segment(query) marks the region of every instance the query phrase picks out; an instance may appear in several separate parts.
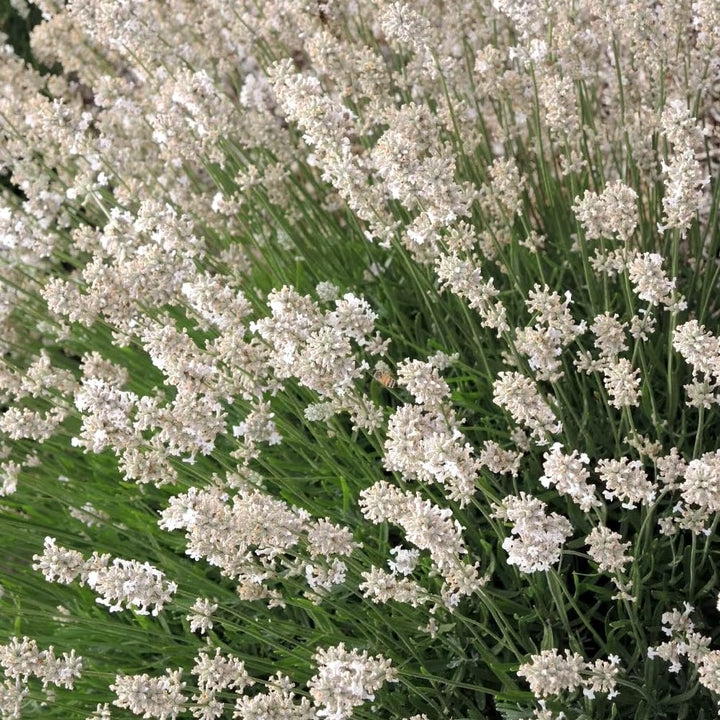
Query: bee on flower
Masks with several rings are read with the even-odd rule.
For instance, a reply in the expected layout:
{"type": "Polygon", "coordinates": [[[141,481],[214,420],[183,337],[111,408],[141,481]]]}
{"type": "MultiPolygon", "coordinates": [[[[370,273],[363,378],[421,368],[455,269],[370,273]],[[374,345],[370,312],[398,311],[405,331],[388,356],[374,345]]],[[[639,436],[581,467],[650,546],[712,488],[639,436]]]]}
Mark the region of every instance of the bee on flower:
{"type": "Polygon", "coordinates": [[[385,387],[391,389],[396,386],[396,380],[394,376],[390,371],[389,365],[381,361],[377,364],[373,373],[373,379],[385,387]]]}

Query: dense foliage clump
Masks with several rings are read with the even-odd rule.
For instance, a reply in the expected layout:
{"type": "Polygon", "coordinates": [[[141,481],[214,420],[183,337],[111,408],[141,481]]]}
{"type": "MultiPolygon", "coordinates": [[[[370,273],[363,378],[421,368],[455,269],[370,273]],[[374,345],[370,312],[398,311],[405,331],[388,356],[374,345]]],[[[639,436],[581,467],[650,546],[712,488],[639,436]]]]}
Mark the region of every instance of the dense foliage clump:
{"type": "Polygon", "coordinates": [[[193,0],[0,0],[0,309],[0,718],[320,720],[555,720],[716,717],[720,698],[720,627],[717,524],[720,511],[719,157],[720,7],[715,0],[396,2],[193,0]]]}

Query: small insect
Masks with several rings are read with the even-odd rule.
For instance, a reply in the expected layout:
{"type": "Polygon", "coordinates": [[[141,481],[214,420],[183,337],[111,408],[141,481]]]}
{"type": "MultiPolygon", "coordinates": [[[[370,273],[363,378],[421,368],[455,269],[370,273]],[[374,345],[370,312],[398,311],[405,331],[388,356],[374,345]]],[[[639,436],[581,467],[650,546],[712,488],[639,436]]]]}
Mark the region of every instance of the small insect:
{"type": "Polygon", "coordinates": [[[383,386],[388,388],[392,388],[396,385],[396,381],[392,374],[390,373],[388,369],[382,368],[376,368],[373,374],[373,378],[383,386]]]}

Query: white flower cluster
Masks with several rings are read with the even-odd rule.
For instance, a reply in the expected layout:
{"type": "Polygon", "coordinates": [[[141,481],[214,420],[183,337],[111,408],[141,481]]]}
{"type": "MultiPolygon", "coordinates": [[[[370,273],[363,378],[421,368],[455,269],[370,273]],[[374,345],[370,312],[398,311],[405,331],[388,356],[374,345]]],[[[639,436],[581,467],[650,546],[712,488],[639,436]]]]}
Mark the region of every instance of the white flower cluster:
{"type": "Polygon", "coordinates": [[[477,192],[471,183],[456,181],[456,158],[449,143],[441,136],[441,126],[437,118],[424,103],[409,103],[387,110],[385,122],[388,126],[367,155],[377,177],[379,186],[387,198],[400,201],[414,217],[403,231],[403,242],[417,261],[429,263],[437,257],[437,237],[440,230],[451,225],[459,218],[468,216],[470,205],[477,192]]]}
{"type": "Polygon", "coordinates": [[[650,481],[641,461],[637,460],[629,460],[626,456],[618,459],[602,459],[597,462],[596,469],[606,488],[603,492],[604,496],[610,500],[618,499],[622,501],[622,507],[629,509],[635,508],[639,503],[652,504],[657,496],[657,486],[650,481]]]}
{"type": "MultiPolygon", "coordinates": [[[[159,388],[145,398],[122,388],[128,376],[94,353],[83,358],[83,379],[74,385],[75,407],[81,412],[81,429],[73,444],[95,453],[111,448],[118,457],[125,479],[160,485],[175,481],[178,473],[170,458],[181,457],[189,461],[212,452],[218,436],[228,434],[226,404],[238,395],[251,404],[247,415],[231,429],[241,443],[233,456],[246,463],[258,456],[260,443],[278,444],[281,440],[266,393],[275,393],[291,376],[320,395],[323,402],[323,413],[318,406],[309,407],[307,415],[327,418],[340,411],[348,411],[356,427],[377,428],[384,415],[358,388],[369,366],[355,356],[361,351],[382,355],[388,343],[373,334],[375,316],[366,300],[349,293],[334,301],[334,309],[323,311],[315,302],[287,287],[271,292],[267,299],[270,315],[244,325],[251,307],[243,294],[216,275],[198,272],[191,260],[197,253],[188,253],[188,265],[174,269],[172,288],[166,283],[167,294],[155,299],[158,306],[174,301],[183,306],[202,328],[212,328],[218,335],[202,348],[168,315],[149,318],[134,301],[140,289],[126,290],[134,305],[125,297],[116,310],[124,325],[111,314],[112,303],[101,294],[110,292],[110,279],[100,276],[92,295],[108,320],[130,337],[136,337],[175,393],[168,395],[159,388]]],[[[151,248],[163,245],[162,253],[175,253],[174,240],[167,249],[163,240],[177,224],[183,224],[174,214],[161,220],[146,217],[156,207],[144,205],[136,221],[117,213],[103,232],[101,245],[113,257],[104,274],[117,272],[120,279],[132,271],[122,266],[130,258],[148,258],[143,245],[136,251],[120,252],[117,235],[124,229],[141,237],[151,234],[151,248]]],[[[56,310],[65,314],[82,302],[76,298],[56,310]]],[[[56,427],[64,418],[64,410],[45,419],[56,427]]],[[[162,285],[161,278],[144,279],[152,289],[162,285]]],[[[17,416],[23,422],[30,433],[30,418],[17,416]]],[[[12,411],[2,422],[14,423],[12,411]]],[[[56,377],[55,385],[62,390],[61,377],[56,377]]]]}
{"type": "Polygon", "coordinates": [[[450,395],[450,389],[445,380],[440,377],[438,370],[432,363],[408,358],[399,363],[397,367],[398,384],[408,390],[415,398],[415,402],[429,408],[442,407],[450,395]]]}
{"type": "Polygon", "coordinates": [[[568,519],[556,513],[546,514],[546,503],[522,491],[518,496],[507,496],[497,505],[493,506],[493,517],[499,518],[512,524],[511,536],[504,539],[502,546],[508,555],[507,564],[516,565],[522,573],[540,572],[548,570],[560,561],[563,545],[574,530],[568,519]]]}
{"type": "Polygon", "coordinates": [[[545,114],[547,127],[552,134],[562,137],[567,135],[572,136],[577,134],[580,129],[580,119],[578,115],[575,88],[571,78],[545,72],[541,76],[538,89],[538,95],[545,114]]]}
{"type": "Polygon", "coordinates": [[[19,720],[22,716],[23,707],[26,699],[31,691],[29,684],[31,677],[40,680],[47,702],[54,700],[55,692],[50,686],[72,690],[75,684],[75,680],[81,678],[83,669],[83,659],[73,651],[63,653],[62,657],[56,656],[53,645],[46,650],[40,650],[36,641],[25,636],[21,638],[12,635],[6,644],[0,646],[0,668],[5,676],[0,685],[0,716],[5,720],[19,720]]]}
{"type": "Polygon", "coordinates": [[[583,226],[587,240],[616,237],[623,242],[628,242],[634,233],[638,218],[637,205],[638,197],[636,191],[618,180],[608,183],[600,195],[587,189],[582,198],[576,198],[572,209],[583,226]]]}
{"type": "Polygon", "coordinates": [[[629,241],[635,231],[638,219],[637,204],[638,197],[636,192],[618,179],[605,186],[604,190],[599,195],[587,189],[582,198],[575,198],[575,203],[572,208],[577,218],[582,224],[587,240],[594,240],[616,237],[624,243],[629,241]]]}
{"type": "MultiPolygon", "coordinates": [[[[305,572],[312,589],[327,590],[344,581],[346,568],[340,557],[349,556],[357,546],[348,530],[323,519],[314,521],[306,511],[293,507],[258,490],[240,489],[234,496],[219,488],[200,489],[193,487],[187,492],[172,497],[167,508],[161,512],[160,527],[170,531],[184,528],[187,541],[186,553],[195,560],[203,559],[219,568],[224,576],[239,580],[238,592],[247,599],[269,599],[272,603],[283,604],[278,591],[270,586],[281,571],[294,567],[294,556],[301,544],[305,544],[313,561],[300,569],[305,572]],[[326,568],[318,562],[320,557],[328,564],[326,568]]],[[[203,623],[201,611],[197,620],[197,628],[210,627],[203,623]]]]}
{"type": "Polygon", "coordinates": [[[265,718],[283,720],[317,720],[316,710],[307,697],[298,697],[294,691],[295,686],[288,677],[279,672],[267,681],[268,690],[264,693],[259,693],[253,696],[242,696],[237,698],[233,715],[238,720],[260,720],[265,718]]]}
{"type": "Polygon", "coordinates": [[[116,696],[112,705],[126,709],[145,718],[152,718],[156,720],[174,720],[184,710],[187,699],[183,692],[186,684],[181,681],[182,669],[175,670],[167,669],[165,675],[154,678],[147,674],[131,675],[116,674],[114,683],[109,686],[116,696]]]}
{"type": "Polygon", "coordinates": [[[419,583],[411,578],[401,576],[395,571],[391,570],[390,572],[378,567],[373,567],[369,570],[362,573],[364,581],[358,586],[364,597],[378,604],[393,601],[407,604],[413,607],[417,607],[429,601],[429,594],[419,583]]]}
{"type": "Polygon", "coordinates": [[[468,553],[462,537],[462,527],[458,521],[452,519],[452,509],[435,506],[428,500],[423,500],[421,494],[405,492],[383,480],[360,493],[360,506],[364,517],[376,524],[386,521],[403,528],[408,541],[417,547],[430,553],[434,570],[444,579],[443,597],[450,607],[456,605],[461,596],[470,595],[482,585],[483,580],[478,577],[477,566],[462,561],[462,557],[468,553]]]}
{"type": "MultiPolygon", "coordinates": [[[[517,478],[530,442],[546,447],[540,483],[590,513],[602,505],[589,471],[599,474],[604,499],[646,512],[667,490],[681,496],[660,530],[704,530],[720,508],[720,451],[658,457],[660,450],[598,461],[554,441],[571,412],[559,402],[566,387],[585,390],[594,383],[565,378],[564,354],[586,328],[573,320],[567,282],[581,279],[587,240],[602,246],[591,261],[603,278],[577,306],[601,306],[591,325],[596,349],[577,358],[580,372],[598,372],[621,435],[653,396],[635,361],[653,370],[638,341],[647,341],[663,309],[675,314],[688,305],[651,246],[663,243],[637,226],[651,218],[663,179],[661,232],[672,231],[673,267],[694,259],[698,269],[713,269],[710,221],[703,224],[708,169],[718,144],[688,109],[687,97],[714,118],[720,12],[713,0],[593,2],[502,0],[440,4],[366,0],[301,2],[36,0],[44,19],[31,33],[36,60],[63,70],[46,76],[19,60],[0,33],[0,245],[6,282],[0,283],[0,406],[0,433],[15,445],[0,443],[0,496],[14,492],[20,472],[40,459],[11,453],[54,436],[69,417],[78,421],[72,447],[114,454],[125,479],[160,486],[186,478],[182,464],[218,451],[218,437],[234,445],[230,456],[249,467],[264,445],[279,445],[282,390],[300,386],[318,397],[303,413],[306,420],[329,422],[344,411],[367,445],[388,422],[381,469],[421,486],[414,494],[382,481],[363,491],[359,503],[366,521],[398,525],[411,548],[393,547],[386,569],[364,571],[360,591],[372,601],[424,605],[432,595],[414,577],[430,565],[429,580],[451,610],[483,584],[451,505],[471,506],[480,469],[517,478]],[[358,234],[392,252],[366,270],[372,283],[391,277],[407,254],[479,315],[481,324],[522,356],[493,380],[493,400],[517,425],[508,438],[491,417],[476,427],[509,445],[486,440],[478,457],[467,441],[440,364],[407,358],[397,364],[397,381],[416,401],[387,410],[365,393],[368,371],[389,345],[375,330],[378,315],[366,300],[327,281],[316,285],[317,301],[286,285],[269,293],[261,316],[252,311],[267,289],[246,281],[256,262],[272,272],[276,247],[297,258],[298,277],[318,279],[323,267],[309,267],[326,247],[358,234]],[[111,333],[118,359],[145,353],[162,380],[144,397],[137,388],[144,381],[93,352],[83,356],[80,380],[50,362],[69,340],[92,340],[98,328],[111,333]],[[30,330],[48,346],[21,372],[11,368],[26,328],[9,330],[38,288],[53,320],[30,330]],[[598,191],[575,196],[573,210],[582,230],[567,268],[556,263],[568,240],[554,211],[590,182],[598,191]],[[618,274],[645,306],[632,317],[611,314],[624,300],[606,287],[618,274]],[[524,299],[536,269],[559,287],[537,283],[524,299]],[[670,152],[658,168],[658,134],[670,152]],[[509,318],[524,300],[530,320],[509,318]],[[648,476],[649,460],[657,460],[658,482],[648,476]],[[547,141],[564,148],[543,158],[547,141]],[[698,214],[698,238],[685,239],[698,214]],[[251,261],[243,246],[258,242],[251,261]]],[[[159,526],[185,532],[188,555],[238,582],[240,599],[282,605],[285,578],[305,578],[313,602],[347,581],[346,559],[358,547],[351,532],[229,476],[172,497],[159,526]]],[[[344,720],[395,675],[387,660],[341,646],[317,651],[318,672],[308,685],[317,709],[280,673],[257,695],[237,700],[234,717],[244,720],[344,720]]],[[[33,566],[52,582],[85,584],[112,610],[158,615],[178,589],[153,565],[94,553],[89,559],[48,537],[33,566]]],[[[117,675],[115,705],[150,718],[175,718],[183,708],[202,720],[222,717],[221,693],[251,683],[240,660],[217,650],[196,657],[197,693],[186,698],[179,669],[159,678],[117,675]]],[[[572,525],[540,500],[522,493],[506,496],[492,512],[513,526],[502,547],[522,573],[546,571],[560,563],[572,525]]],[[[590,664],[574,653],[548,650],[521,668],[535,694],[615,692],[616,657],[590,664]]],[[[720,398],[720,340],[693,319],[674,328],[672,345],[693,368],[686,399],[693,408],[711,409],[720,398]]],[[[12,661],[56,665],[71,687],[75,667],[18,640],[0,657],[10,682],[0,686],[0,706],[17,715],[28,674],[12,669],[12,661]]],[[[673,647],[656,651],[695,662],[703,685],[720,688],[720,663],[681,617],[667,617],[673,647]]],[[[584,538],[600,571],[620,576],[631,561],[621,535],[600,524],[584,538]]],[[[193,632],[210,633],[219,602],[198,596],[186,617],[193,632]]],[[[105,515],[86,504],[69,512],[88,526],[105,515]]],[[[378,362],[375,379],[388,388],[395,381],[378,362]]],[[[458,394],[478,375],[471,366],[458,394]]],[[[110,718],[108,704],[98,706],[95,717],[110,718]]],[[[631,585],[614,577],[624,598],[631,585]]],[[[24,14],[27,0],[10,0],[24,14]]]]}
{"type": "Polygon", "coordinates": [[[32,556],[35,563],[32,567],[37,571],[41,571],[48,582],[57,582],[61,584],[70,584],[86,570],[86,564],[82,553],[57,546],[55,538],[47,536],[44,540],[44,547],[43,554],[32,556]]]}
{"type": "Polygon", "coordinates": [[[717,392],[720,385],[720,339],[694,319],[678,325],[674,329],[672,339],[673,348],[691,365],[693,378],[691,383],[685,386],[687,397],[687,403],[692,406],[708,409],[719,402],[717,392]]]}
{"type": "Polygon", "coordinates": [[[515,421],[531,431],[531,435],[539,445],[547,444],[549,440],[548,436],[562,432],[562,424],[548,404],[542,397],[535,383],[529,378],[516,371],[501,371],[493,384],[493,399],[496,404],[508,411],[515,421]]]}
{"type": "Polygon", "coordinates": [[[707,523],[710,517],[720,512],[720,449],[713,452],[706,452],[701,456],[690,461],[685,468],[679,488],[682,500],[674,509],[679,512],[679,517],[674,519],[679,526],[690,528],[694,533],[703,532],[708,535],[707,523]]]}
{"type": "Polygon", "coordinates": [[[317,711],[317,717],[329,720],[346,720],[351,717],[354,709],[368,700],[374,700],[374,694],[384,683],[397,681],[397,671],[391,667],[390,661],[380,656],[369,656],[367,651],[347,650],[343,642],[336,646],[318,650],[313,657],[318,665],[318,672],[307,682],[310,693],[315,703],[321,707],[317,711]]]}
{"type": "MultiPolygon", "coordinates": [[[[471,445],[464,441],[454,409],[449,403],[422,405],[402,405],[389,419],[383,464],[386,470],[401,473],[406,480],[418,480],[425,483],[437,483],[445,488],[448,497],[463,506],[470,501],[475,492],[475,483],[479,466],[478,460],[474,457],[471,445]]],[[[434,391],[429,384],[427,390],[416,389],[425,398],[434,391]]],[[[399,370],[399,382],[406,383],[404,373],[399,370]]]]}
{"type": "Polygon", "coordinates": [[[245,688],[253,684],[245,669],[243,662],[231,654],[223,655],[218,647],[213,657],[207,651],[200,651],[195,659],[195,663],[191,672],[197,679],[197,692],[191,698],[194,705],[190,707],[195,720],[216,720],[222,716],[225,708],[224,703],[217,698],[217,694],[229,689],[242,693],[245,688]]]}
{"type": "Polygon", "coordinates": [[[84,560],[81,553],[58,546],[55,539],[48,536],[44,542],[43,554],[33,556],[33,569],[42,572],[47,581],[69,584],[79,577],[81,585],[88,585],[98,595],[97,602],[108,607],[110,612],[115,612],[128,608],[141,615],[158,615],[171,600],[177,588],[177,583],[166,581],[164,573],[148,563],[118,558],[111,559],[111,555],[94,553],[89,560],[84,560]]]}
{"type": "Polygon", "coordinates": [[[8,496],[12,494],[16,491],[20,475],[25,465],[11,460],[0,464],[0,497],[8,496]]]}
{"type": "Polygon", "coordinates": [[[419,550],[397,546],[390,549],[390,553],[395,559],[388,560],[389,572],[377,567],[373,567],[368,571],[361,573],[365,581],[358,586],[364,596],[376,603],[385,603],[391,600],[417,607],[429,601],[429,595],[418,582],[409,577],[416,568],[419,557],[419,550]]]}
{"type": "Polygon", "coordinates": [[[480,315],[484,326],[496,330],[499,338],[506,331],[510,329],[506,317],[506,310],[502,302],[496,299],[499,292],[495,286],[493,278],[484,278],[480,260],[472,255],[464,259],[457,253],[439,254],[436,263],[436,272],[442,288],[448,288],[455,294],[468,301],[468,305],[480,315]]]}
{"type": "Polygon", "coordinates": [[[685,298],[676,291],[677,278],[668,278],[663,268],[664,260],[663,256],[657,253],[636,253],[629,254],[626,263],[628,276],[633,285],[633,289],[640,299],[644,300],[652,306],[662,305],[674,312],[686,309],[687,305],[685,298]]]}
{"type": "Polygon", "coordinates": [[[572,299],[571,293],[567,291],[563,302],[557,292],[551,292],[548,286],[537,285],[530,291],[526,300],[527,307],[535,319],[534,325],[523,328],[516,328],[515,345],[518,351],[527,357],[530,366],[535,372],[538,380],[556,381],[563,376],[561,356],[563,350],[585,331],[585,321],[575,324],[569,309],[572,299]]]}
{"type": "Polygon", "coordinates": [[[373,231],[380,237],[388,236],[387,227],[393,225],[387,214],[379,211],[383,207],[384,191],[368,184],[369,158],[353,156],[350,137],[357,134],[355,115],[342,103],[324,94],[317,77],[298,74],[292,61],[288,58],[275,64],[269,71],[269,80],[275,96],[288,120],[296,122],[302,131],[304,141],[313,148],[314,161],[322,167],[324,179],[329,180],[358,216],[369,223],[373,231]]]}
{"type": "Polygon", "coordinates": [[[703,177],[701,164],[695,157],[695,146],[701,138],[701,134],[684,100],[672,99],[667,102],[662,114],[661,125],[666,138],[673,146],[668,164],[662,160],[662,171],[666,181],[665,193],[663,197],[663,207],[664,213],[663,224],[658,224],[661,232],[675,228],[681,235],[685,236],[698,210],[703,198],[702,188],[709,183],[710,177],[703,177]]]}
{"type": "Polygon", "coordinates": [[[628,324],[620,322],[617,315],[606,312],[595,317],[590,329],[596,338],[595,346],[598,351],[602,368],[615,363],[619,354],[628,349],[625,333],[628,324]]]}
{"type": "Polygon", "coordinates": [[[720,376],[720,339],[710,331],[706,330],[705,326],[693,319],[679,325],[674,329],[673,338],[673,346],[692,367],[694,374],[701,373],[705,375],[720,376]]]}
{"type": "Polygon", "coordinates": [[[142,320],[149,308],[159,309],[173,300],[181,301],[183,284],[196,274],[195,260],[204,255],[203,242],[193,234],[191,221],[165,202],[158,201],[150,195],[141,203],[136,215],[116,207],[109,211],[109,220],[101,230],[90,232],[84,225],[77,228],[74,238],[78,246],[93,254],[92,259],[81,271],[82,286],[75,281],[55,278],[46,284],[43,295],[51,312],[61,318],[89,326],[102,317],[113,329],[117,344],[125,344],[143,328],[142,320]]]}
{"type": "Polygon", "coordinates": [[[632,557],[627,555],[626,551],[630,546],[630,541],[622,542],[622,536],[618,533],[611,530],[606,525],[598,525],[593,528],[586,538],[586,543],[590,558],[597,563],[600,572],[610,572],[613,576],[612,580],[619,590],[619,594],[614,597],[631,601],[635,598],[631,595],[632,581],[621,577],[626,564],[632,561],[632,557]]]}
{"type": "Polygon", "coordinates": [[[83,659],[76,655],[74,650],[63,653],[62,657],[57,657],[52,646],[45,650],[40,650],[36,642],[26,636],[20,639],[13,635],[8,643],[0,646],[0,665],[6,678],[18,684],[18,692],[26,684],[29,678],[33,677],[41,680],[43,688],[52,685],[73,690],[75,681],[81,677],[83,665],[83,659]]]}
{"type": "Polygon", "coordinates": [[[181,292],[191,312],[201,323],[200,327],[206,330],[213,327],[222,332],[241,326],[242,321],[251,313],[251,305],[242,291],[232,287],[225,278],[205,272],[199,273],[181,286],[181,292]]]}
{"type": "MultiPolygon", "coordinates": [[[[620,353],[628,350],[625,335],[628,323],[621,323],[617,317],[606,312],[595,317],[590,327],[595,336],[595,347],[598,352],[598,357],[594,359],[590,353],[579,353],[574,363],[578,369],[589,374],[598,371],[602,373],[604,386],[608,393],[608,400],[610,405],[619,409],[639,405],[641,379],[639,369],[633,369],[631,360],[619,357],[620,353]]],[[[654,318],[648,311],[632,318],[630,332],[633,337],[645,340],[654,327],[654,318]]]]}
{"type": "Polygon", "coordinates": [[[609,404],[618,409],[625,407],[637,406],[639,402],[641,383],[640,372],[638,368],[633,369],[631,361],[626,358],[620,358],[614,364],[603,367],[603,381],[609,396],[609,404]]]}
{"type": "MultiPolygon", "coordinates": [[[[512,156],[495,158],[488,169],[489,183],[480,189],[480,203],[488,217],[492,218],[498,224],[502,222],[512,222],[515,216],[521,213],[523,206],[523,193],[526,183],[526,178],[521,175],[516,159],[512,156]]],[[[484,254],[488,257],[494,257],[494,253],[487,253],[488,247],[483,247],[484,254]]]]}
{"type": "Polygon", "coordinates": [[[695,608],[686,602],[682,611],[676,609],[662,614],[663,633],[671,638],[656,646],[648,648],[648,658],[658,657],[670,663],[669,672],[679,673],[682,668],[682,661],[684,657],[696,669],[700,684],[714,693],[720,693],[720,651],[710,649],[711,638],[696,631],[694,622],[689,618],[695,608]]]}
{"type": "Polygon", "coordinates": [[[218,608],[218,604],[206,598],[197,598],[190,608],[191,612],[186,617],[190,625],[191,632],[198,632],[203,635],[213,628],[213,614],[218,608]]]}
{"type": "Polygon", "coordinates": [[[378,20],[383,33],[392,41],[411,46],[415,49],[422,49],[430,40],[430,27],[428,21],[421,15],[413,10],[412,6],[401,2],[390,2],[385,5],[378,20]]]}
{"type": "Polygon", "coordinates": [[[478,456],[479,465],[482,467],[487,467],[490,472],[498,474],[507,474],[517,478],[523,453],[519,450],[505,450],[497,443],[490,440],[486,440],[478,456]]]}
{"type": "Polygon", "coordinates": [[[593,528],[586,538],[586,542],[588,546],[588,554],[598,565],[598,569],[603,572],[621,573],[627,563],[633,559],[625,554],[630,542],[622,542],[622,536],[602,524],[593,528]]]}
{"type": "Polygon", "coordinates": [[[616,689],[620,658],[611,654],[607,660],[597,660],[593,663],[586,662],[581,655],[566,649],[563,657],[556,649],[542,651],[540,654],[531,656],[530,662],[519,666],[518,675],[526,679],[534,696],[541,698],[569,693],[581,688],[587,697],[593,698],[597,692],[605,694],[610,700],[618,694],[616,689]]]}
{"type": "Polygon", "coordinates": [[[127,560],[115,557],[108,566],[109,556],[97,556],[88,561],[86,583],[98,596],[97,602],[108,607],[110,612],[116,612],[128,608],[141,615],[151,614],[155,616],[171,601],[178,585],[174,582],[165,580],[165,574],[147,562],[141,563],[135,560],[127,560]]]}
{"type": "Polygon", "coordinates": [[[325,312],[311,299],[286,286],[270,293],[268,299],[271,315],[251,323],[250,328],[261,337],[269,349],[267,361],[277,379],[284,380],[294,376],[304,386],[316,391],[324,401],[331,414],[347,410],[356,426],[371,429],[380,424],[382,414],[353,387],[366,373],[370,366],[364,361],[357,362],[355,345],[371,354],[383,355],[387,345],[378,336],[372,337],[376,315],[365,300],[350,293],[335,301],[335,308],[325,312]]]}
{"type": "MultiPolygon", "coordinates": [[[[0,397],[6,406],[0,418],[0,432],[9,440],[31,440],[37,443],[43,443],[56,433],[71,412],[71,397],[78,384],[71,372],[54,367],[47,350],[41,350],[24,371],[7,366],[0,368],[0,397]],[[24,406],[29,402],[33,406],[24,406]]],[[[17,485],[17,477],[24,463],[11,462],[6,464],[6,476],[0,485],[0,496],[13,494],[17,485]]],[[[25,463],[29,464],[29,456],[25,463]]]]}
{"type": "Polygon", "coordinates": [[[78,435],[72,439],[72,445],[97,454],[110,447],[118,455],[125,479],[159,486],[175,480],[176,472],[169,463],[170,456],[203,451],[212,447],[215,434],[222,428],[223,416],[218,405],[207,402],[192,394],[172,403],[170,411],[161,404],[159,397],[140,397],[135,393],[120,389],[123,379],[120,373],[108,372],[108,367],[91,361],[83,366],[84,376],[75,394],[75,406],[81,414],[81,427],[78,435]],[[160,431],[148,441],[145,436],[150,428],[160,431]],[[197,411],[200,406],[207,411],[205,416],[197,411]]]}
{"type": "Polygon", "coordinates": [[[576,449],[569,455],[562,452],[562,444],[554,443],[549,451],[544,453],[543,476],[539,477],[539,482],[546,488],[554,486],[560,495],[566,495],[579,505],[584,512],[588,512],[592,507],[598,507],[603,504],[595,494],[595,485],[587,482],[589,478],[589,472],[584,466],[589,463],[589,458],[586,453],[579,454],[576,449]]]}

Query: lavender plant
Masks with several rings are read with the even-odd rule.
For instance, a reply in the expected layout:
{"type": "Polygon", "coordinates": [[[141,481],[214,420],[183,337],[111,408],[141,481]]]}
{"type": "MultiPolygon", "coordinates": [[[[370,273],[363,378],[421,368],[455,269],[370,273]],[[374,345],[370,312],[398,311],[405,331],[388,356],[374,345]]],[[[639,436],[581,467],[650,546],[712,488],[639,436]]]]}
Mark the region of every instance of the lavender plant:
{"type": "Polygon", "coordinates": [[[301,720],[696,719],[716,717],[720,700],[720,621],[717,526],[720,509],[720,344],[718,288],[720,8],[714,0],[395,2],[195,0],[6,0],[0,7],[7,34],[0,36],[0,309],[2,364],[0,368],[0,718],[301,720]]]}

